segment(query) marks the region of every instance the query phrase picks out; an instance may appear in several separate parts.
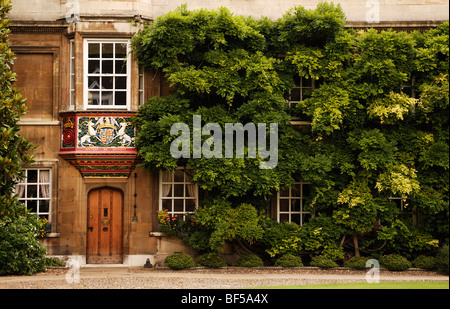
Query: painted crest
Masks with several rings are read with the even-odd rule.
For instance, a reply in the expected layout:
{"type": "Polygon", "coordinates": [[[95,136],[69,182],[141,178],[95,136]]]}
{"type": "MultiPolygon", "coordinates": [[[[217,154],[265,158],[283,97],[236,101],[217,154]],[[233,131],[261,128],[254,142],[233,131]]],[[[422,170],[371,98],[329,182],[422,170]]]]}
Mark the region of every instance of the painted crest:
{"type": "Polygon", "coordinates": [[[101,116],[99,117],[80,117],[79,122],[78,147],[134,147],[134,128],[131,124],[131,117],[101,116]]]}

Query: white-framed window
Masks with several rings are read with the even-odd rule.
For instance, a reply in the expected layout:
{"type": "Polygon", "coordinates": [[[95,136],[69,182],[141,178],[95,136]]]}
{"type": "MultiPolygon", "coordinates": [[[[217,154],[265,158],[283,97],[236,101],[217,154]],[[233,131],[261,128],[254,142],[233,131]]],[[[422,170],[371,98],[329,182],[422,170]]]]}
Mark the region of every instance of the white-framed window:
{"type": "Polygon", "coordinates": [[[69,88],[70,86],[69,103],[69,110],[74,110],[75,102],[75,57],[74,40],[70,40],[69,44],[70,48],[70,83],[69,88]]]}
{"type": "Polygon", "coordinates": [[[303,100],[310,97],[312,93],[312,92],[315,88],[315,80],[313,79],[309,79],[296,75],[294,78],[294,82],[295,84],[293,88],[288,92],[287,97],[287,103],[289,107],[293,107],[293,106],[303,100]]]}
{"type": "Polygon", "coordinates": [[[130,71],[129,40],[103,39],[104,40],[84,39],[84,92],[85,108],[106,109],[129,109],[130,105],[130,71]]]}
{"type": "Polygon", "coordinates": [[[311,209],[306,204],[305,200],[310,196],[311,192],[311,184],[306,182],[299,182],[292,185],[292,187],[280,191],[277,195],[277,222],[293,222],[302,225],[311,217],[311,209]]]}
{"type": "Polygon", "coordinates": [[[145,103],[144,80],[144,69],[142,66],[139,71],[139,106],[143,105],[145,103]]]}
{"type": "Polygon", "coordinates": [[[19,182],[16,186],[16,193],[18,196],[19,201],[21,201],[31,213],[36,214],[40,217],[50,220],[51,206],[51,198],[52,194],[51,185],[52,181],[51,176],[51,168],[29,168],[25,169],[26,177],[19,182]]]}
{"type": "Polygon", "coordinates": [[[198,201],[198,186],[192,183],[191,171],[193,170],[180,168],[173,171],[160,171],[159,210],[167,210],[168,213],[172,215],[182,215],[188,213],[194,213],[197,207],[198,201]]]}

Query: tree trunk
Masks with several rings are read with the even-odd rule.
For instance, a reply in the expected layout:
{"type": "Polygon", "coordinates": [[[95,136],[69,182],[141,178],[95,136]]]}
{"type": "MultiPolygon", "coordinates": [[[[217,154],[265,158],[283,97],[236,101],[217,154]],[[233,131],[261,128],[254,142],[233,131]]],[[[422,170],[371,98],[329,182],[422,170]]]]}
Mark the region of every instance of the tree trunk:
{"type": "Polygon", "coordinates": [[[355,256],[360,257],[360,254],[358,240],[356,232],[353,236],[353,242],[355,250],[355,256]]]}

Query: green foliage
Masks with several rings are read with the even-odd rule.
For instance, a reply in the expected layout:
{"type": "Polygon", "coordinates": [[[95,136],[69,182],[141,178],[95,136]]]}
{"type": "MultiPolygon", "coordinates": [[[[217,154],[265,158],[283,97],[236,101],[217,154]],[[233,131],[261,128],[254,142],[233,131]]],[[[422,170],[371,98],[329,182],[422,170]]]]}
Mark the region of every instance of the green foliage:
{"type": "Polygon", "coordinates": [[[195,264],[191,256],[184,254],[180,253],[176,253],[166,257],[164,260],[164,264],[165,266],[175,270],[180,270],[190,268],[195,266],[195,264]]]}
{"type": "Polygon", "coordinates": [[[381,266],[386,268],[391,271],[402,271],[407,270],[407,269],[412,267],[411,263],[407,258],[402,256],[398,254],[388,254],[390,255],[383,256],[381,260],[380,261],[381,266]]]}
{"type": "Polygon", "coordinates": [[[349,268],[361,270],[366,269],[366,262],[369,260],[367,259],[369,258],[360,256],[361,257],[355,256],[351,258],[351,259],[344,263],[344,266],[349,268]]]}
{"type": "Polygon", "coordinates": [[[302,260],[300,257],[292,255],[293,254],[286,254],[277,259],[275,266],[282,267],[299,267],[303,266],[302,260]]]}
{"type": "Polygon", "coordinates": [[[419,268],[427,270],[435,270],[436,268],[436,258],[432,256],[419,255],[419,256],[415,258],[412,262],[412,267],[419,268]]]}
{"type": "Polygon", "coordinates": [[[244,255],[240,256],[240,257],[237,264],[238,267],[260,267],[264,266],[262,259],[258,256],[257,255],[247,254],[249,255],[244,255]]]}
{"type": "Polygon", "coordinates": [[[13,218],[9,218],[5,216],[0,217],[0,275],[30,275],[39,272],[45,272],[45,247],[39,241],[41,221],[37,219],[35,215],[23,215],[13,218]]]}
{"type": "Polygon", "coordinates": [[[337,264],[337,263],[332,260],[332,259],[325,256],[314,256],[311,261],[310,264],[310,266],[312,266],[324,268],[331,268],[339,266],[337,264]]]}
{"type": "Polygon", "coordinates": [[[11,70],[14,63],[15,56],[10,47],[9,37],[10,31],[9,26],[11,21],[6,18],[11,8],[10,1],[0,1],[0,8],[0,275],[27,275],[39,272],[45,271],[44,262],[45,249],[39,242],[38,238],[44,235],[42,233],[45,222],[37,219],[35,215],[28,215],[25,206],[18,200],[14,189],[18,180],[24,177],[22,166],[33,163],[33,157],[29,154],[34,147],[30,142],[19,134],[20,128],[18,124],[20,117],[26,113],[25,100],[20,93],[14,86],[16,75],[11,70]]]}
{"type": "MultiPolygon", "coordinates": [[[[339,5],[320,3],[314,11],[295,6],[278,20],[247,18],[233,15],[226,9],[188,11],[185,6],[160,17],[137,34],[132,41],[134,53],[142,66],[162,73],[173,87],[173,94],[163,98],[153,98],[141,107],[135,122],[139,128],[136,142],[145,167],[154,170],[171,170],[178,166],[193,167],[193,181],[208,193],[209,200],[199,207],[196,231],[191,231],[188,243],[202,252],[219,250],[225,242],[235,240],[263,244],[271,257],[304,252],[342,260],[345,250],[364,251],[381,250],[381,254],[406,253],[412,256],[434,248],[447,237],[449,230],[448,170],[449,166],[448,96],[449,74],[448,21],[430,30],[405,32],[345,29],[345,17],[339,5]],[[225,123],[279,123],[278,166],[269,170],[259,170],[259,158],[191,158],[175,159],[169,154],[170,144],[177,136],[170,136],[170,126],[177,122],[187,123],[192,133],[192,115],[202,115],[202,123],[215,122],[223,128],[225,123]],[[318,216],[301,227],[289,224],[269,222],[258,213],[268,207],[268,197],[300,180],[312,183],[311,196],[304,201],[303,207],[313,207],[318,216]],[[285,93],[291,90],[298,76],[315,80],[316,88],[294,107],[288,108],[285,103],[285,93]],[[311,127],[298,130],[290,124],[291,116],[310,121],[311,127]],[[402,211],[390,200],[391,196],[403,198],[406,206],[402,211]],[[418,224],[406,212],[412,210],[425,219],[418,224]]],[[[247,143],[243,152],[249,152],[247,143]]]]}
{"type": "Polygon", "coordinates": [[[62,267],[60,268],[66,267],[66,263],[65,263],[60,260],[56,258],[49,257],[45,257],[44,261],[44,265],[47,267],[62,267]]]}
{"type": "Polygon", "coordinates": [[[436,267],[439,271],[444,273],[449,274],[449,245],[443,245],[445,246],[441,247],[436,257],[436,267]]]}
{"type": "Polygon", "coordinates": [[[18,179],[24,176],[22,166],[33,162],[33,157],[28,153],[34,148],[27,139],[23,138],[19,133],[20,128],[17,123],[26,112],[25,100],[20,93],[14,86],[16,75],[11,70],[15,60],[15,56],[10,47],[9,37],[10,31],[9,26],[11,21],[7,19],[7,15],[11,8],[10,1],[2,1],[0,4],[0,216],[14,216],[21,211],[21,207],[14,194],[14,188],[18,179]]]}
{"type": "Polygon", "coordinates": [[[227,264],[223,256],[217,253],[216,253],[210,252],[212,253],[207,253],[199,256],[198,259],[198,264],[209,268],[218,268],[227,266],[227,264]]]}
{"type": "Polygon", "coordinates": [[[249,204],[240,204],[237,208],[232,208],[229,202],[222,200],[214,200],[209,204],[205,205],[197,210],[197,214],[196,223],[206,227],[211,231],[209,243],[209,246],[212,251],[222,250],[222,245],[227,241],[238,239],[247,241],[251,243],[261,238],[263,231],[262,227],[259,224],[260,216],[255,208],[249,204]]]}

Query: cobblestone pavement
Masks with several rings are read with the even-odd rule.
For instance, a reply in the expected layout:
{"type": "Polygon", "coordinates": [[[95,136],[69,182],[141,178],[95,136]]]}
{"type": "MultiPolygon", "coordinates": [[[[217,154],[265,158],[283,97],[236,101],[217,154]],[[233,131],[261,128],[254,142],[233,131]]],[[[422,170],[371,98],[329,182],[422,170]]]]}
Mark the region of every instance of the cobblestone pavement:
{"type": "MultiPolygon", "coordinates": [[[[78,281],[72,274],[73,269],[50,269],[45,273],[41,273],[31,276],[10,276],[0,277],[0,289],[223,289],[246,288],[265,286],[296,285],[353,282],[366,282],[366,271],[359,271],[344,269],[325,270],[307,267],[295,269],[269,268],[233,268],[213,269],[197,268],[179,271],[162,268],[156,268],[149,269],[141,267],[81,267],[78,281]]],[[[417,270],[400,272],[391,272],[384,270],[380,270],[380,281],[449,281],[449,277],[435,272],[421,271],[417,270]]]]}

